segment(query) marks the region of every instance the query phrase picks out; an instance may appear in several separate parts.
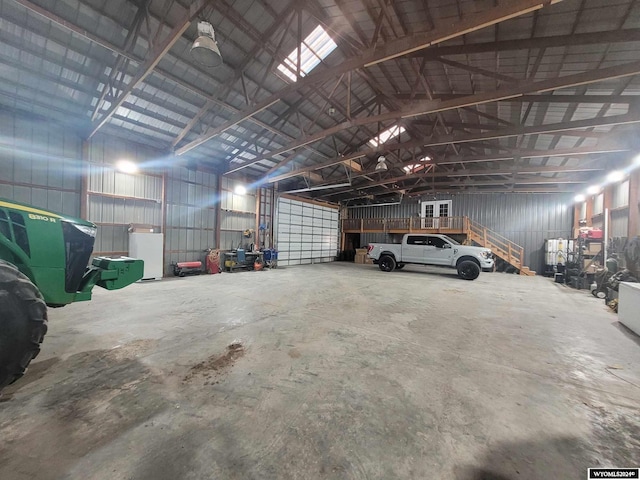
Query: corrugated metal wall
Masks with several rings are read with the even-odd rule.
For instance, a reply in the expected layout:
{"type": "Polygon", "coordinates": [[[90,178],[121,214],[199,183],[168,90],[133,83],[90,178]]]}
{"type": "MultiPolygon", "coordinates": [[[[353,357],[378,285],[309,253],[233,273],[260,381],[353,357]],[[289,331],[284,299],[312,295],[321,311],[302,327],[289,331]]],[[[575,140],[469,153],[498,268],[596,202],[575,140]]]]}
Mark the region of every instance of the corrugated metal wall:
{"type": "Polygon", "coordinates": [[[165,274],[170,273],[170,264],[181,261],[204,260],[206,248],[216,248],[215,236],[216,216],[217,203],[219,199],[216,193],[217,185],[217,175],[210,173],[191,170],[184,167],[173,167],[168,171],[166,190],[166,207],[165,274]]]}
{"type": "MultiPolygon", "coordinates": [[[[94,253],[115,254],[128,254],[128,224],[135,223],[160,227],[162,223],[163,175],[160,169],[166,170],[166,229],[164,271],[169,274],[171,262],[204,258],[203,249],[215,247],[216,207],[217,175],[191,170],[181,166],[167,167],[179,161],[151,147],[99,133],[87,143],[85,153],[79,136],[53,123],[24,115],[3,111],[0,118],[0,196],[78,217],[81,213],[82,175],[88,173],[87,219],[99,225],[94,253]],[[114,169],[115,161],[127,159],[146,166],[144,174],[127,175],[114,169]],[[84,154],[89,163],[82,161],[84,154]]],[[[238,231],[255,227],[255,196],[225,196],[225,207],[251,211],[242,215],[240,221],[232,222],[238,231]]]]}
{"type": "Polygon", "coordinates": [[[63,128],[35,118],[18,116],[6,111],[0,111],[0,196],[77,217],[80,213],[81,165],[81,139],[63,128]]]}
{"type": "Polygon", "coordinates": [[[612,208],[618,208],[628,206],[629,202],[629,180],[627,180],[618,184],[613,187],[612,204],[612,208]]]}
{"type": "Polygon", "coordinates": [[[227,250],[236,248],[240,245],[254,243],[254,239],[248,239],[243,237],[242,232],[248,229],[256,230],[256,189],[247,188],[247,193],[243,195],[239,195],[233,192],[237,185],[247,186],[242,182],[223,177],[222,182],[221,211],[221,220],[220,248],[227,250]]]}
{"type": "Polygon", "coordinates": [[[94,250],[95,255],[128,255],[128,227],[131,223],[152,225],[159,228],[162,224],[163,179],[161,173],[139,173],[134,175],[122,173],[116,170],[114,166],[117,161],[125,159],[140,165],[160,157],[161,153],[148,147],[135,144],[121,139],[98,134],[91,141],[88,146],[89,176],[88,182],[87,219],[99,225],[94,250]]]}
{"type": "MultiPolygon", "coordinates": [[[[570,195],[544,194],[461,194],[459,195],[437,195],[436,200],[452,200],[452,216],[466,216],[524,247],[525,251],[525,264],[534,270],[542,268],[544,260],[544,240],[547,238],[570,237],[572,225],[573,207],[570,195]]],[[[410,203],[377,207],[349,208],[349,217],[354,218],[405,218],[420,215],[420,204],[417,200],[410,203]]]]}
{"type": "Polygon", "coordinates": [[[610,217],[611,219],[610,231],[608,233],[609,238],[623,237],[627,237],[628,233],[628,213],[628,209],[624,209],[622,210],[617,210],[611,211],[610,217]]]}

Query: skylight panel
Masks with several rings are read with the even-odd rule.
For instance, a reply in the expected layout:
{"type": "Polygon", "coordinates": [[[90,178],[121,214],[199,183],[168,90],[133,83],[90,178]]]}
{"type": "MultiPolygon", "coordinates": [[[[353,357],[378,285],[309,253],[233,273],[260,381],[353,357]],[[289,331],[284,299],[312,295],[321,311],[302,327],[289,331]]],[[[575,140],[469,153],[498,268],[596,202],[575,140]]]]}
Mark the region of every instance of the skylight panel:
{"type": "Polygon", "coordinates": [[[369,140],[368,144],[373,147],[377,147],[398,136],[406,131],[404,127],[402,126],[395,125],[383,131],[377,136],[369,140]]]}
{"type": "MultiPolygon", "coordinates": [[[[302,42],[300,53],[300,72],[301,76],[305,76],[335,49],[338,46],[321,26],[317,26],[302,42]]],[[[277,68],[282,73],[294,82],[298,79],[296,75],[298,58],[298,48],[295,48],[288,56],[277,68]]]]}
{"type": "Polygon", "coordinates": [[[425,163],[431,161],[431,157],[429,156],[425,156],[420,159],[420,163],[412,164],[404,166],[403,168],[406,173],[414,173],[423,169],[426,167],[425,163]]]}

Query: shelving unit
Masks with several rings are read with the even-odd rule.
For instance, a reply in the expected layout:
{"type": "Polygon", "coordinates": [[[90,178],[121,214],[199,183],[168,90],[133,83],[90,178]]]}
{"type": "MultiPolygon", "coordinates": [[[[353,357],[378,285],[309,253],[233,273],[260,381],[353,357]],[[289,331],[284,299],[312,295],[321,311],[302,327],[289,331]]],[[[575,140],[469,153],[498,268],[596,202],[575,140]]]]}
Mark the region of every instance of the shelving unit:
{"type": "Polygon", "coordinates": [[[579,238],[574,241],[576,250],[574,258],[580,269],[580,275],[574,287],[580,289],[585,288],[589,288],[593,281],[598,268],[604,265],[603,252],[603,241],[594,239],[584,238],[579,238]]]}

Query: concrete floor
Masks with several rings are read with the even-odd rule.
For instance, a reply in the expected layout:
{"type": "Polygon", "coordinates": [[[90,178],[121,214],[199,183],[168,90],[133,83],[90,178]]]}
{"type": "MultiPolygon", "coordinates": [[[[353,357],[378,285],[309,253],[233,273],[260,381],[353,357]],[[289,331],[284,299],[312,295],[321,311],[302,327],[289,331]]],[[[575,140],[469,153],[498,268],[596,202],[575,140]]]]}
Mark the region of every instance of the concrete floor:
{"type": "Polygon", "coordinates": [[[44,479],[423,479],[585,479],[588,466],[640,466],[640,340],[622,327],[600,299],[559,286],[546,278],[486,273],[473,283],[457,279],[454,271],[408,267],[403,272],[381,273],[375,266],[338,263],[254,272],[195,277],[135,285],[118,292],[96,291],[93,301],[50,311],[50,328],[43,350],[24,379],[7,389],[0,405],[0,476],[3,480],[44,479]]]}

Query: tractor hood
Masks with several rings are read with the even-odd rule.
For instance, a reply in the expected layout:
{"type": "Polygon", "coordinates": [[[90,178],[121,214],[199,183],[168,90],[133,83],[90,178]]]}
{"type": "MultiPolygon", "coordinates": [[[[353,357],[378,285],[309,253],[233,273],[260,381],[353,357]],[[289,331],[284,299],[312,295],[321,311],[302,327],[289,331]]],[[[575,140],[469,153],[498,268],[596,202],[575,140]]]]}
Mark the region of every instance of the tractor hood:
{"type": "Polygon", "coordinates": [[[51,210],[37,208],[23,203],[11,200],[0,198],[0,208],[4,208],[22,211],[31,215],[40,216],[57,219],[74,224],[96,229],[96,225],[91,222],[81,219],[50,211],[51,210]]]}

